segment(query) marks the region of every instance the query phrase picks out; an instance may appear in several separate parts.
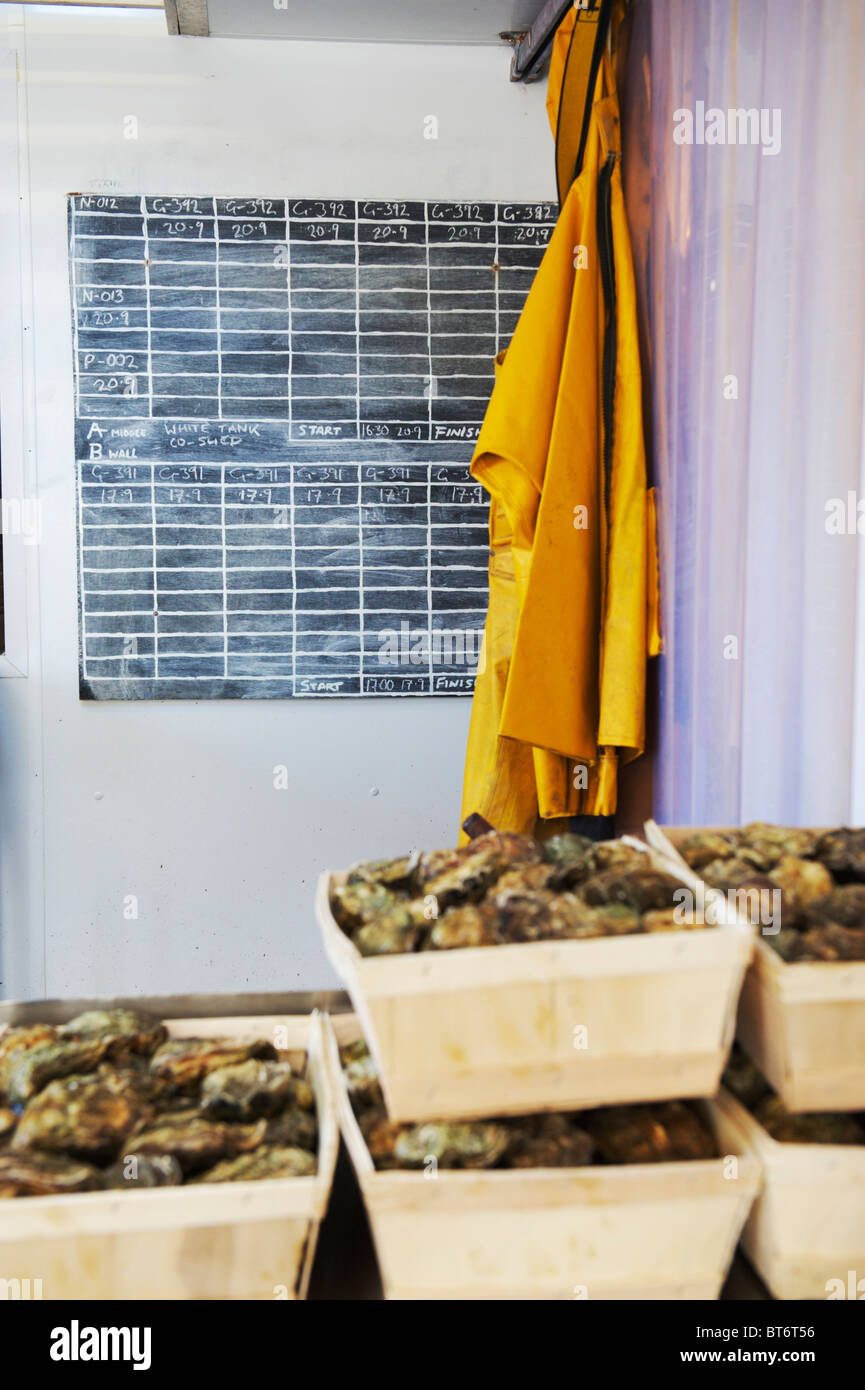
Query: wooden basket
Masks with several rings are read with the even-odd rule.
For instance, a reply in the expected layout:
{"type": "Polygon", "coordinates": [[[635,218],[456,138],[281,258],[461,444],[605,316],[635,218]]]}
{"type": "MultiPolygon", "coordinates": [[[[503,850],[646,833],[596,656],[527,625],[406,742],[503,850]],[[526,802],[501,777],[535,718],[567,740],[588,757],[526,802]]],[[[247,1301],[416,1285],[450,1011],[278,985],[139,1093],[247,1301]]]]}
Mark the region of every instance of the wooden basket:
{"type": "Polygon", "coordinates": [[[578,1168],[481,1171],[440,1171],[433,1179],[420,1172],[377,1172],[354,1117],[336,1049],[360,1035],[360,1023],[345,1016],[331,1021],[329,1054],[341,1130],[356,1172],[373,1233],[386,1296],[391,1299],[714,1299],[718,1297],[744,1221],[761,1182],[758,1162],[740,1159],[737,1181],[725,1178],[725,1160],[578,1168]]]}
{"type": "Polygon", "coordinates": [[[746,1155],[760,1164],[764,1174],[762,1189],[742,1233],[742,1247],[774,1296],[784,1300],[827,1299],[832,1288],[830,1280],[840,1280],[849,1291],[851,1270],[854,1287],[860,1278],[864,1280],[859,1294],[846,1293],[845,1297],[865,1296],[865,1147],[811,1143],[782,1143],[775,1141],[738,1100],[723,1089],[713,1107],[720,1144],[730,1152],[746,1155]]]}
{"type": "MultiPolygon", "coordinates": [[[[739,1003],[736,1036],[792,1112],[865,1109],[865,962],[786,962],[758,936],[753,961],[745,979],[739,1003]]],[[[644,829],[650,845],[677,865],[683,877],[696,878],[679,854],[676,847],[696,830],[677,827],[661,829],[650,820],[644,829]]]]}
{"type": "Polygon", "coordinates": [[[315,1094],[319,1129],[317,1174],[306,1177],[12,1199],[0,1203],[0,1277],[16,1294],[47,1299],[166,1300],[293,1299],[305,1297],[320,1222],[327,1206],[338,1143],[329,1071],[324,1063],[321,1015],[300,1016],[164,1018],[170,1036],[277,1037],[282,1055],[301,1069],[306,1055],[306,1073],[315,1094]]]}
{"type": "Polygon", "coordinates": [[[363,958],[333,918],[330,907],[330,873],[320,878],[315,907],[327,955],[349,992],[373,1053],[391,1117],[401,1121],[575,1109],[593,1105],[711,1095],[716,1092],[733,1036],[737,998],[753,944],[751,929],[735,919],[705,930],[617,938],[519,944],[363,958]]]}

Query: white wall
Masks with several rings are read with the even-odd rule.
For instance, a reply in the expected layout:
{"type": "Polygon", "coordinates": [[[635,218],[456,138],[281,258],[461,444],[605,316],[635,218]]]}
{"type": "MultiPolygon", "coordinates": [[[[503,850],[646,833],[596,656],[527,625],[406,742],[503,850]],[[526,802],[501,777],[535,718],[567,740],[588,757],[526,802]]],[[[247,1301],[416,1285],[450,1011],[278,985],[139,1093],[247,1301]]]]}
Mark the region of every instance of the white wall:
{"type": "Polygon", "coordinates": [[[319,870],[414,845],[453,842],[457,827],[468,701],[439,699],[378,701],[78,703],[72,377],[64,195],[72,191],[508,199],[553,198],[553,154],[540,85],[526,89],[508,83],[509,49],[319,44],[168,38],[162,14],[1,6],[0,119],[19,123],[19,158],[7,144],[2,171],[0,375],[4,493],[38,497],[42,504],[42,544],[6,535],[11,658],[28,675],[0,677],[0,996],[302,988],[335,983],[318,943],[311,903],[319,870]],[[291,790],[273,790],[274,764],[291,768],[291,790]],[[439,140],[423,139],[423,117],[439,117],[439,140]],[[138,921],[123,918],[125,895],[139,898],[138,921]],[[123,119],[138,117],[140,139],[124,139],[123,119]]]}

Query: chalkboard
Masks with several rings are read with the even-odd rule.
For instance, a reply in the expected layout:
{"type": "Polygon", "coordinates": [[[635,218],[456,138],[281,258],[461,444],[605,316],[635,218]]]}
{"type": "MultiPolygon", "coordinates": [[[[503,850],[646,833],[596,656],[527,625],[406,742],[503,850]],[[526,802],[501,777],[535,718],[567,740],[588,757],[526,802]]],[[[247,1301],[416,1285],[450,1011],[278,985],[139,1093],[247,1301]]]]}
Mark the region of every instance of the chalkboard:
{"type": "Polygon", "coordinates": [[[69,196],[69,249],[74,331],[81,697],[87,699],[465,695],[473,688],[487,601],[487,505],[467,468],[492,385],[494,355],[507,344],[556,218],[553,204],[78,195],[69,196]]]}

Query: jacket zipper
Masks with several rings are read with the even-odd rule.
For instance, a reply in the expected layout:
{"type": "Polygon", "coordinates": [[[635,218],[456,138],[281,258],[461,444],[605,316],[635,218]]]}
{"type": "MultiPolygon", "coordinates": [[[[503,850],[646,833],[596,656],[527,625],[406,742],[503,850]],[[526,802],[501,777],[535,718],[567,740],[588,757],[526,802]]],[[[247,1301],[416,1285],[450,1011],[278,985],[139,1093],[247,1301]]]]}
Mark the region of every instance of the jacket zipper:
{"type": "Polygon", "coordinates": [[[603,478],[605,516],[609,535],[614,403],[617,350],[616,299],[611,208],[611,181],[617,153],[610,152],[599,174],[597,226],[601,275],[605,304],[605,324],[602,363],[603,478]]]}

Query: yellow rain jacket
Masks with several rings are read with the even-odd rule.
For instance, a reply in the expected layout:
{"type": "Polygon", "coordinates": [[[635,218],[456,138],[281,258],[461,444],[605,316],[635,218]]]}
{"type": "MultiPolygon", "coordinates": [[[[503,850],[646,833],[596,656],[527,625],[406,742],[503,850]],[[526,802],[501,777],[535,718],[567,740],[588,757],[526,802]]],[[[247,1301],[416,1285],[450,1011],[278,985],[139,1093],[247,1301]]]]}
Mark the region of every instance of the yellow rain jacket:
{"type": "MultiPolygon", "coordinates": [[[[634,282],[619,163],[619,115],[611,60],[605,51],[600,60],[579,174],[570,187],[508,351],[498,356],[496,382],[470,468],[491,495],[488,615],[472,710],[465,771],[462,818],[476,811],[498,829],[541,834],[561,827],[541,823],[579,814],[610,815],[616,810],[617,766],[643,751],[646,657],[658,650],[654,508],[647,492],[634,282]]],[[[555,131],[567,43],[576,16],[572,10],[558,34],[551,62],[549,107],[555,131]]]]}

